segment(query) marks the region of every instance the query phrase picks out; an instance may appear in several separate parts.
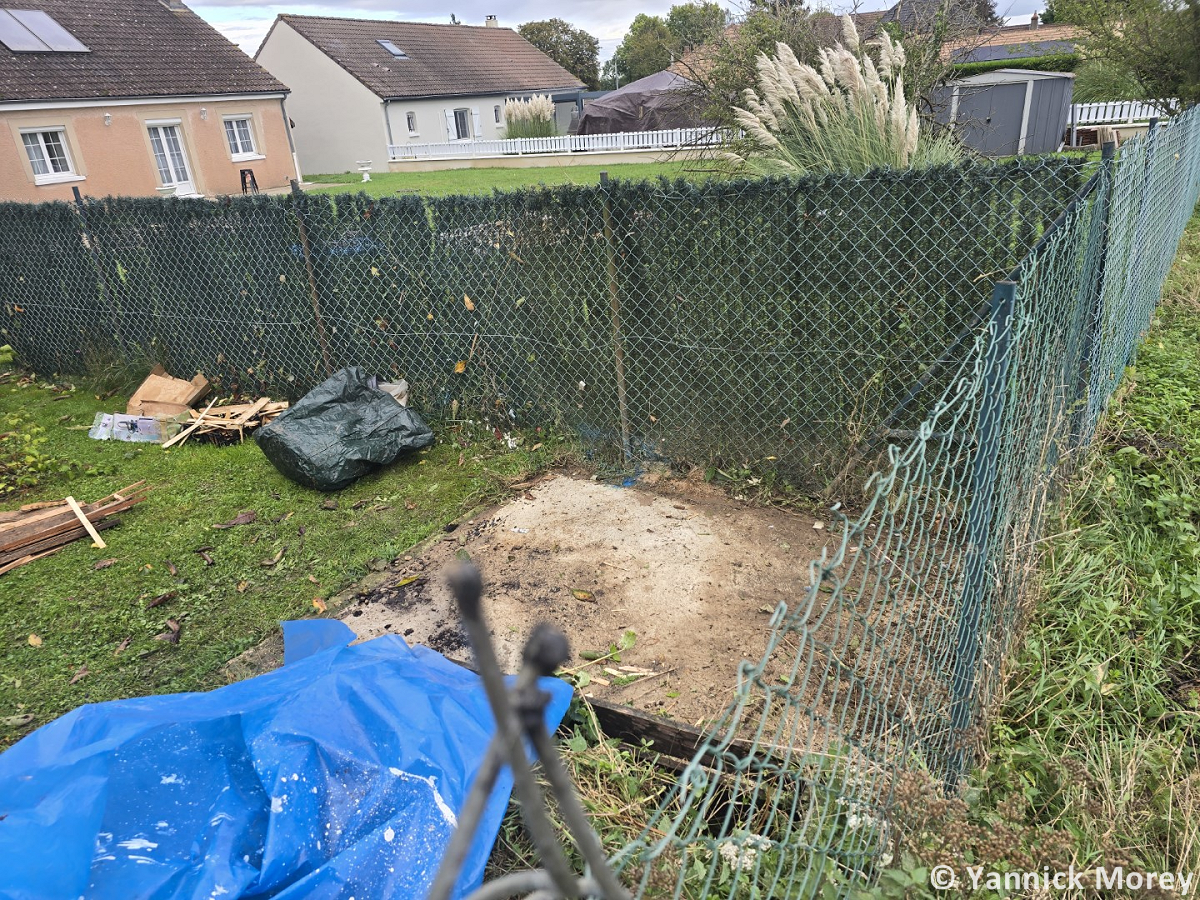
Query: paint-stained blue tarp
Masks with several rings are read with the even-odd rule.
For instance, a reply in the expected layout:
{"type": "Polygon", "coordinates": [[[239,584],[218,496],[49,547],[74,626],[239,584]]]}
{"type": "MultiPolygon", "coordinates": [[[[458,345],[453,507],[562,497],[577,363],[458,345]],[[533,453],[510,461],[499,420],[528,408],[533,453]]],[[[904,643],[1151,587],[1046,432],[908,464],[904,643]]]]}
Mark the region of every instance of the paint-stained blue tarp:
{"type": "MultiPolygon", "coordinates": [[[[455,824],[455,819],[493,731],[493,720],[477,677],[424,647],[411,648],[392,635],[349,647],[353,634],[341,622],[287,623],[287,664],[279,670],[206,693],[157,696],[83,706],[31,734],[0,756],[0,897],[9,900],[97,898],[332,898],[368,900],[424,897],[455,824]]],[[[479,884],[512,787],[508,774],[497,785],[459,885],[460,895],[479,884]]],[[[569,705],[571,687],[557,680],[544,681],[553,698],[547,712],[547,727],[555,728],[569,705]]]]}

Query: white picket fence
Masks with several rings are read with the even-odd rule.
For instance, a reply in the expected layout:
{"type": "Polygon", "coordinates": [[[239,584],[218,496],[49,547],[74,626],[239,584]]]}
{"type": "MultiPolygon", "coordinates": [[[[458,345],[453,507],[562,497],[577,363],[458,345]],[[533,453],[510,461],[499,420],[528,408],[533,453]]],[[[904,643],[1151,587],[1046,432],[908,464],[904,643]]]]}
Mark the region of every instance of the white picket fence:
{"type": "Polygon", "coordinates": [[[1132,124],[1149,121],[1149,119],[1163,116],[1166,110],[1172,110],[1178,107],[1178,100],[1171,99],[1153,103],[1137,101],[1119,101],[1077,104],[1072,105],[1070,122],[1077,126],[1132,124]]]}
{"type": "Polygon", "coordinates": [[[681,128],[665,130],[588,135],[571,135],[548,137],[487,140],[467,140],[437,143],[420,143],[389,145],[389,156],[392,161],[434,159],[448,159],[538,154],[564,154],[598,152],[649,151],[710,146],[721,144],[722,136],[718,129],[706,128],[681,128]]]}

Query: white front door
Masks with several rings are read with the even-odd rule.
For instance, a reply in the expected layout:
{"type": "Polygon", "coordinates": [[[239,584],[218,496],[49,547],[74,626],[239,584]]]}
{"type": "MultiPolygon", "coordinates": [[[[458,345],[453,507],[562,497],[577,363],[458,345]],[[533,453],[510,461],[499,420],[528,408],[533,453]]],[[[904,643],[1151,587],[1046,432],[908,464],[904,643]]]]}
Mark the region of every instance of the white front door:
{"type": "Polygon", "coordinates": [[[174,124],[148,126],[151,144],[160,180],[164,187],[174,187],[176,196],[196,195],[196,191],[188,165],[179,130],[179,126],[174,124]]]}

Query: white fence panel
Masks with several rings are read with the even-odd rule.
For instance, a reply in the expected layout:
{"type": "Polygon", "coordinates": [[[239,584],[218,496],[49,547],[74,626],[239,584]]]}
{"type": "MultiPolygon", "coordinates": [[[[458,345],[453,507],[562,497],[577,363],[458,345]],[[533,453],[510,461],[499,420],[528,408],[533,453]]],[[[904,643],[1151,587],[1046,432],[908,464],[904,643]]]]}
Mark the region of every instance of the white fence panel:
{"type": "Polygon", "coordinates": [[[719,130],[710,128],[682,128],[665,130],[589,135],[574,135],[547,137],[486,140],[466,140],[449,142],[389,145],[390,160],[449,159],[534,154],[554,154],[671,149],[696,146],[711,146],[721,143],[723,136],[719,130]]]}
{"type": "Polygon", "coordinates": [[[1178,100],[1172,99],[1154,103],[1139,101],[1117,101],[1077,104],[1072,105],[1071,120],[1076,126],[1087,126],[1099,124],[1130,124],[1147,121],[1152,118],[1161,117],[1166,111],[1178,108],[1178,100]]]}

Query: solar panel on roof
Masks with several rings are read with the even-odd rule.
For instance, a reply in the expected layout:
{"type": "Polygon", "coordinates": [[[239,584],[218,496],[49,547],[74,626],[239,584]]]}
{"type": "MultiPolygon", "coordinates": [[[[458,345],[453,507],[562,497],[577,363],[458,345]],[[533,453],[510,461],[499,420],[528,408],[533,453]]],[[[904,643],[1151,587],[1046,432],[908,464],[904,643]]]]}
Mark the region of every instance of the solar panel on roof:
{"type": "Polygon", "coordinates": [[[36,10],[0,9],[0,42],[13,52],[89,52],[89,48],[79,41],[44,11],[36,10]]]}
{"type": "Polygon", "coordinates": [[[15,52],[38,51],[46,51],[50,48],[39,39],[5,9],[0,9],[0,42],[10,50],[15,52]]]}
{"type": "Polygon", "coordinates": [[[13,10],[8,12],[54,52],[90,52],[88,48],[48,14],[40,10],[13,10]]]}

